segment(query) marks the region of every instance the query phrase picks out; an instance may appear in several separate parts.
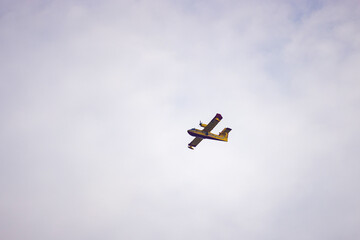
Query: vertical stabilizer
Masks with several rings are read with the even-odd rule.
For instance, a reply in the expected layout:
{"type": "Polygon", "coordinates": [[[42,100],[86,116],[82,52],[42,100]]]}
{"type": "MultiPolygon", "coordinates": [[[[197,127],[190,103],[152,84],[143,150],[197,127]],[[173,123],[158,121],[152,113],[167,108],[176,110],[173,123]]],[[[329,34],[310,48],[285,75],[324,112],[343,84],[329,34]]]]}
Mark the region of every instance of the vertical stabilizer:
{"type": "Polygon", "coordinates": [[[219,135],[223,137],[225,137],[225,141],[229,140],[228,139],[229,132],[233,129],[230,128],[224,128],[220,133],[219,135]]]}

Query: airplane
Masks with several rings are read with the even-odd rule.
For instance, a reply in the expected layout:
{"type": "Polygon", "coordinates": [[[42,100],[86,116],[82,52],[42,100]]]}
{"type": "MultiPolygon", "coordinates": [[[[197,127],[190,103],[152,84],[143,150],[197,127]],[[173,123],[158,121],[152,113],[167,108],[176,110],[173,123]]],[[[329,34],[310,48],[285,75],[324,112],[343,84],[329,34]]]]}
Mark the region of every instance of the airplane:
{"type": "Polygon", "coordinates": [[[209,124],[203,124],[200,120],[200,126],[204,128],[205,129],[201,130],[193,128],[187,131],[190,135],[195,137],[192,142],[188,143],[188,148],[194,150],[194,146],[195,148],[203,139],[207,139],[223,141],[227,142],[228,140],[228,136],[229,132],[233,129],[229,128],[225,128],[217,135],[210,132],[221,120],[222,118],[221,114],[217,113],[213,119],[211,120],[209,124]]]}

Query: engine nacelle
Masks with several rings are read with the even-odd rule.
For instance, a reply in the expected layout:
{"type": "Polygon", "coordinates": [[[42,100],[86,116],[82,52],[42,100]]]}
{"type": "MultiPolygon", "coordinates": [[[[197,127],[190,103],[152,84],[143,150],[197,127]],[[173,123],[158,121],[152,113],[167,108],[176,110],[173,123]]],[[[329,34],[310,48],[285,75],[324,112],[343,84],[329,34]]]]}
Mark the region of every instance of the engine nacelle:
{"type": "Polygon", "coordinates": [[[200,125],[199,123],[200,126],[205,128],[207,125],[208,124],[203,124],[200,120],[200,125]]]}

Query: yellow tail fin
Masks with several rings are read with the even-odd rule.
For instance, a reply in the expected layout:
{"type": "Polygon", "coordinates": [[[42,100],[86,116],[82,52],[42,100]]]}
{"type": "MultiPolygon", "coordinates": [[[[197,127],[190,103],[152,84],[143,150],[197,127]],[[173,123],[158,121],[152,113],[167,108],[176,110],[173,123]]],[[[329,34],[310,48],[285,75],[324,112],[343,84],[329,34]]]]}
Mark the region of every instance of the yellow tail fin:
{"type": "Polygon", "coordinates": [[[232,129],[230,128],[224,128],[220,133],[219,135],[223,137],[225,137],[226,141],[227,141],[229,133],[232,129]]]}

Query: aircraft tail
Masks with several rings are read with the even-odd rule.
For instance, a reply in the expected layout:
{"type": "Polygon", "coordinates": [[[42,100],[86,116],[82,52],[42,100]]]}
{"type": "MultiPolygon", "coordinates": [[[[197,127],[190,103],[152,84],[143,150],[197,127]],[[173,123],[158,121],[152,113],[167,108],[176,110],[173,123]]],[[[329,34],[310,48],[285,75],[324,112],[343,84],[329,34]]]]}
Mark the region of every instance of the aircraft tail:
{"type": "Polygon", "coordinates": [[[225,137],[226,141],[227,141],[229,133],[232,129],[230,128],[224,128],[220,133],[219,135],[223,137],[225,137]]]}

